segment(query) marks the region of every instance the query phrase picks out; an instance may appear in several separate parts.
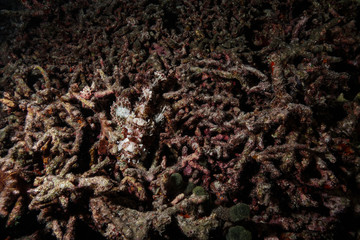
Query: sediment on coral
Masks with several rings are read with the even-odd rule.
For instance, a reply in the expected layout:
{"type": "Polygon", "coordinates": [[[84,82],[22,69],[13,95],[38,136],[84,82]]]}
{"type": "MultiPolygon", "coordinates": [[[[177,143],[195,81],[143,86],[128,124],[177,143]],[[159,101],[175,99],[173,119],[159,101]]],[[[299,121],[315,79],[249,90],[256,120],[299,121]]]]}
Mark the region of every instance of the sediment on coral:
{"type": "Polygon", "coordinates": [[[0,34],[0,96],[0,238],[8,239],[242,239],[354,239],[360,237],[360,155],[360,66],[359,2],[354,0],[340,1],[310,0],[290,1],[172,1],[80,0],[74,1],[52,0],[23,0],[14,5],[0,3],[0,18],[12,24],[0,25],[6,34],[0,34]]]}

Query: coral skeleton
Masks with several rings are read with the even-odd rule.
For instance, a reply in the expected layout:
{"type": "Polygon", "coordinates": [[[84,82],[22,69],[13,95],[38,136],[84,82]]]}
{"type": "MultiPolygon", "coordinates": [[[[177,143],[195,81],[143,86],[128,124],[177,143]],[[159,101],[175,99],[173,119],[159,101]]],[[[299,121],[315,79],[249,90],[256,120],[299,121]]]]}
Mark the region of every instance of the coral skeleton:
{"type": "Polygon", "coordinates": [[[0,5],[0,237],[6,239],[215,239],[354,239],[360,238],[360,66],[359,1],[312,0],[262,1],[161,0],[157,1],[95,0],[14,0],[0,5]]]}

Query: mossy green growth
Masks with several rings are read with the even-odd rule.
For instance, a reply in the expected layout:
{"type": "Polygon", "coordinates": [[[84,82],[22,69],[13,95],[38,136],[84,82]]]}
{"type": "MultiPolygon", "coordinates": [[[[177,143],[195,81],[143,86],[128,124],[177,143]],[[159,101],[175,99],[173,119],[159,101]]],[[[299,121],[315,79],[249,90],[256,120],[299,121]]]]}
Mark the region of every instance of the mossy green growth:
{"type": "Polygon", "coordinates": [[[245,229],[244,227],[240,226],[237,226],[229,228],[228,232],[226,236],[226,240],[251,240],[252,238],[251,232],[245,229]]]}
{"type": "Polygon", "coordinates": [[[354,98],[353,101],[360,102],[360,92],[358,93],[357,94],[354,98]]]}
{"type": "Polygon", "coordinates": [[[241,221],[242,220],[249,217],[250,213],[250,209],[248,205],[243,203],[238,203],[230,208],[230,220],[233,222],[241,221]]]}
{"type": "Polygon", "coordinates": [[[337,97],[336,102],[343,103],[348,102],[347,98],[346,100],[343,93],[342,93],[337,97]]]}
{"type": "Polygon", "coordinates": [[[167,185],[168,193],[169,194],[172,196],[177,195],[182,192],[184,187],[184,183],[182,175],[179,173],[174,173],[169,177],[167,185]]]}
{"type": "Polygon", "coordinates": [[[180,189],[183,185],[183,179],[182,175],[178,173],[175,173],[170,176],[170,178],[169,183],[170,187],[176,189],[176,190],[180,189]]]}
{"type": "Polygon", "coordinates": [[[188,183],[184,191],[184,194],[187,195],[191,194],[194,188],[195,188],[195,184],[192,182],[188,182],[188,183]]]}
{"type": "Polygon", "coordinates": [[[204,195],[208,195],[208,194],[203,187],[199,186],[196,186],[192,191],[195,195],[200,196],[204,195]]]}

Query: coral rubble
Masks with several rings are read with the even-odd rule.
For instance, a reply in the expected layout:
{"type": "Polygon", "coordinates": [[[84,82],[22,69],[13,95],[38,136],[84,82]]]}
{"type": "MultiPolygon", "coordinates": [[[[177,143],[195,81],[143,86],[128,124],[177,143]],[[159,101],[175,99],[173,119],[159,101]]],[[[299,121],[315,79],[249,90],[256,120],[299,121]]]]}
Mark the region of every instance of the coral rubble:
{"type": "Polygon", "coordinates": [[[360,237],[360,121],[360,66],[359,1],[351,0],[250,1],[172,0],[147,1],[105,0],[101,1],[83,0],[21,0],[18,5],[0,4],[0,18],[9,23],[0,36],[0,105],[0,238],[9,239],[288,239],[356,239],[360,237]]]}

